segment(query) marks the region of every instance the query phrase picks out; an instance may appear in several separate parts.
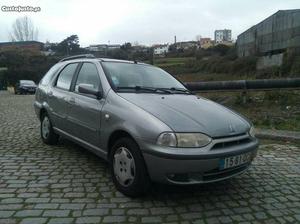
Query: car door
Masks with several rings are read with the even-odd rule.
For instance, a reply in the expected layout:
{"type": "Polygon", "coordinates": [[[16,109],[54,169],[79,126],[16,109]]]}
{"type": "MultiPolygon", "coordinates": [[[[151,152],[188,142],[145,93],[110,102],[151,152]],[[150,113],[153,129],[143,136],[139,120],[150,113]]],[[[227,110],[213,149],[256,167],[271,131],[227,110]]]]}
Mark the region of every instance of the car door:
{"type": "Polygon", "coordinates": [[[66,131],[67,125],[67,119],[66,121],[67,116],[68,102],[70,95],[70,90],[73,77],[79,64],[80,63],[71,63],[67,65],[59,72],[59,73],[54,83],[53,87],[49,90],[48,95],[48,101],[50,112],[50,117],[54,127],[59,129],[63,131],[66,131]]]}
{"type": "Polygon", "coordinates": [[[74,136],[84,141],[97,147],[99,147],[100,140],[101,112],[105,99],[97,99],[97,96],[79,93],[78,88],[79,85],[87,85],[96,90],[101,92],[101,88],[100,77],[96,65],[90,62],[84,62],[80,68],[76,78],[73,84],[70,98],[69,102],[68,115],[68,132],[74,136]]]}

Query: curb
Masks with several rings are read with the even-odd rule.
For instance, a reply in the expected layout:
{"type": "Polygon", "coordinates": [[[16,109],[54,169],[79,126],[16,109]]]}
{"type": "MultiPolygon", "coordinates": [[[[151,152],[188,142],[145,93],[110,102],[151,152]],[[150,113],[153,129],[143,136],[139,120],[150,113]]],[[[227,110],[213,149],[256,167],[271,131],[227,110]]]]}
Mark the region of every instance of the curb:
{"type": "Polygon", "coordinates": [[[276,140],[280,140],[291,141],[300,143],[300,132],[292,131],[281,130],[263,129],[255,129],[256,135],[259,138],[269,139],[276,140]]]}

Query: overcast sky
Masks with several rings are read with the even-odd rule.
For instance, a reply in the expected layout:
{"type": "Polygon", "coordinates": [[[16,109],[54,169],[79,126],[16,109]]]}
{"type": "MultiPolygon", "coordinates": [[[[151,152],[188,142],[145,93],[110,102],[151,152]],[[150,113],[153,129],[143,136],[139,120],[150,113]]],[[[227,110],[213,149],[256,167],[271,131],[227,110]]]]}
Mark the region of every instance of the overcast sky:
{"type": "Polygon", "coordinates": [[[38,40],[44,42],[48,40],[51,42],[59,42],[73,34],[78,34],[81,46],[87,46],[91,44],[109,43],[139,42],[137,43],[149,45],[159,43],[173,43],[175,34],[178,41],[196,40],[196,35],[213,38],[215,29],[231,29],[234,40],[240,33],[281,9],[291,9],[300,8],[300,0],[253,0],[249,1],[239,0],[80,0],[17,0],[0,0],[0,6],[28,6],[41,7],[41,12],[6,12],[0,11],[0,42],[9,41],[9,36],[8,34],[15,19],[21,16],[27,15],[32,19],[35,25],[39,30],[38,40]]]}

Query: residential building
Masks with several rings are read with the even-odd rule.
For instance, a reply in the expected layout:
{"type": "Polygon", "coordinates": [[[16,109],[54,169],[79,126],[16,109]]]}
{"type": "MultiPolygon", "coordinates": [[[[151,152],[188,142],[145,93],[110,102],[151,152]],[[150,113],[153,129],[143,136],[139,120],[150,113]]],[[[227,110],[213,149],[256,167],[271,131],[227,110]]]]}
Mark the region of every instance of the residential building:
{"type": "Polygon", "coordinates": [[[204,49],[206,49],[213,46],[214,44],[212,40],[210,39],[212,38],[200,38],[200,47],[204,49]]]}
{"type": "Polygon", "coordinates": [[[195,41],[185,41],[183,42],[176,42],[175,45],[177,50],[182,49],[182,50],[186,50],[194,48],[199,48],[199,42],[195,41]]]}
{"type": "Polygon", "coordinates": [[[99,44],[95,45],[91,45],[85,49],[89,50],[87,51],[98,52],[106,52],[107,50],[120,49],[121,47],[121,45],[119,44],[99,44]]]}
{"type": "Polygon", "coordinates": [[[215,43],[217,44],[221,44],[225,43],[225,44],[229,42],[232,42],[232,31],[228,29],[224,29],[222,30],[215,30],[214,37],[215,35],[215,43]]]}
{"type": "Polygon", "coordinates": [[[168,53],[169,49],[169,44],[164,44],[160,45],[155,45],[153,46],[154,50],[154,54],[157,55],[163,56],[164,55],[167,53],[168,53]]]}
{"type": "Polygon", "coordinates": [[[44,43],[37,41],[18,41],[14,42],[1,42],[0,45],[0,51],[7,50],[18,49],[22,49],[34,51],[42,51],[44,46],[44,43]]]}
{"type": "Polygon", "coordinates": [[[149,52],[149,47],[142,45],[135,45],[130,48],[132,48],[132,52],[149,52]]]}

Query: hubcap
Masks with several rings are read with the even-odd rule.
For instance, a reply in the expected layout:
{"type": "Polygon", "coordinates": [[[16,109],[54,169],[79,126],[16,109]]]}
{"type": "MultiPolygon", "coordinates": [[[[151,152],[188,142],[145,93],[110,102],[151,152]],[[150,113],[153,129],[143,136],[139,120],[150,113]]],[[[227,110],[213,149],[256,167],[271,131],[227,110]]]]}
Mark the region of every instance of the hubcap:
{"type": "Polygon", "coordinates": [[[124,147],[119,147],[115,152],[113,162],[114,175],[120,184],[126,187],[132,184],[133,181],[135,176],[135,164],[134,159],[132,155],[128,149],[124,147]]]}
{"type": "Polygon", "coordinates": [[[48,117],[46,116],[45,116],[42,122],[42,135],[44,139],[47,139],[49,135],[50,129],[50,122],[48,117]]]}

